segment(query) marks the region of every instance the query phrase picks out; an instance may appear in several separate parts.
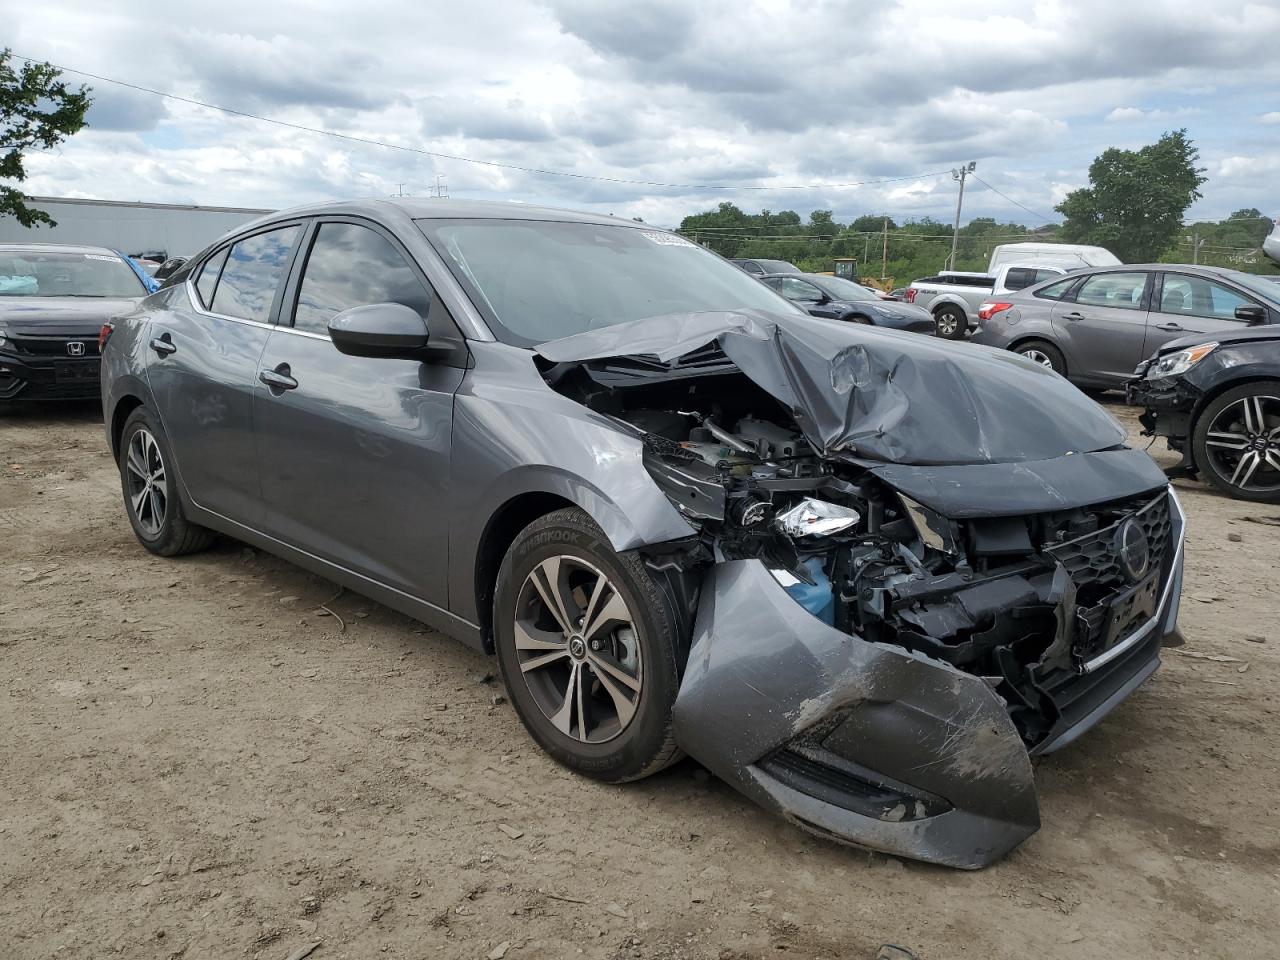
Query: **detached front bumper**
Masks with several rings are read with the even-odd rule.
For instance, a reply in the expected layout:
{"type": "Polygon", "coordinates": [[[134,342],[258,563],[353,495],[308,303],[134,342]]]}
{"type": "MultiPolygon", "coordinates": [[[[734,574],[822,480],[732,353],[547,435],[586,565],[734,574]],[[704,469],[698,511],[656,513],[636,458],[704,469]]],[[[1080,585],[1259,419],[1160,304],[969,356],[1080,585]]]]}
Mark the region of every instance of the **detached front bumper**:
{"type": "MultiPolygon", "coordinates": [[[[1030,755],[1002,700],[985,679],[896,646],[869,642],[827,626],[798,606],[757,559],[716,564],[704,584],[689,659],[674,709],[676,739],[685,751],[754,801],[814,833],[869,849],[965,869],[976,869],[992,863],[1038,830],[1040,821],[1030,755]]],[[[1155,616],[1067,686],[1059,721],[1034,753],[1060,749],[1100,720],[1158,668],[1161,639],[1175,631],[1182,570],[1182,515],[1174,509],[1174,550],[1167,563],[1155,616]]]]}

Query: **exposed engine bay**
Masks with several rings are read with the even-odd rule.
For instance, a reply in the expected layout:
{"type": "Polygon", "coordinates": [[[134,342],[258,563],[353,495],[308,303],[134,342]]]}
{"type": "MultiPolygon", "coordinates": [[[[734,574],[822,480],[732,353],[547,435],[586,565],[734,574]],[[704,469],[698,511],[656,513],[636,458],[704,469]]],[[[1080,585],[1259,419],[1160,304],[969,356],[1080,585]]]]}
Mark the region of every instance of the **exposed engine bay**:
{"type": "Polygon", "coordinates": [[[673,368],[671,378],[649,378],[628,359],[596,362],[546,374],[557,389],[638,432],[644,444],[646,469],[664,492],[702,532],[688,564],[758,558],[803,608],[826,624],[866,640],[895,644],[985,679],[1003,699],[1027,748],[1034,750],[1064,721],[1060,690],[1154,613],[1170,523],[1163,490],[1098,506],[1034,514],[952,520],[885,484],[853,456],[820,456],[781,405],[712,349],[673,368]],[[1145,555],[1126,571],[1116,563],[1111,549],[1118,525],[1131,516],[1139,518],[1145,555]]]}

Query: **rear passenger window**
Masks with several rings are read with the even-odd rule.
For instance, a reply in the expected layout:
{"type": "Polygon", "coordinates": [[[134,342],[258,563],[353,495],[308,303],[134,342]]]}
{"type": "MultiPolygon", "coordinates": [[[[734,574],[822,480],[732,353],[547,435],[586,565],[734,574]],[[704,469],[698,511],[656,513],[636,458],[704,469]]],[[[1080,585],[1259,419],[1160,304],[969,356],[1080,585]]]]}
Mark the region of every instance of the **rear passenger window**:
{"type": "Polygon", "coordinates": [[[1005,285],[1008,290],[1020,290],[1032,285],[1036,280],[1036,271],[1030,268],[1012,268],[1007,272],[1005,285]]]}
{"type": "Polygon", "coordinates": [[[290,254],[299,230],[298,226],[290,226],[249,237],[234,244],[231,248],[214,292],[212,310],[222,315],[265,323],[269,321],[272,303],[281,279],[287,269],[290,254]]]}
{"type": "Polygon", "coordinates": [[[424,318],[428,315],[430,295],[400,252],[380,234],[363,226],[344,223],[325,223],[320,226],[305,267],[294,316],[294,328],[322,334],[326,333],[329,320],[338,313],[353,307],[379,303],[399,303],[411,308],[424,318]]]}
{"type": "Polygon", "coordinates": [[[1078,304],[1092,305],[1120,309],[1141,309],[1147,274],[1140,272],[1117,272],[1100,274],[1089,277],[1081,287],[1075,299],[1078,304]]]}
{"type": "Polygon", "coordinates": [[[229,246],[217,252],[206,261],[200,272],[196,283],[196,287],[202,306],[206,309],[211,309],[217,281],[219,274],[226,259],[229,246]]]}

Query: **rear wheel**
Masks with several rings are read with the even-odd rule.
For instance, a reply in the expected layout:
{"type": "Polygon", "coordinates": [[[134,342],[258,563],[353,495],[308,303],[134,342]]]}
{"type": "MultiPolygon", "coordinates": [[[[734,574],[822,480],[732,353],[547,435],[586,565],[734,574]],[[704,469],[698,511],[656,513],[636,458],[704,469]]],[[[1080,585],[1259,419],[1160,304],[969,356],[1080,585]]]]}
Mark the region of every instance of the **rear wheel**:
{"type": "Polygon", "coordinates": [[[672,708],[677,690],[675,613],[663,587],[637,557],[617,554],[589,516],[577,508],[554,511],[519,533],[502,564],[495,591],[494,630],[498,664],[515,710],[533,739],[556,760],[574,770],[608,782],[634,780],[658,771],[679,757],[672,729],[672,708]]]}
{"type": "Polygon", "coordinates": [[[940,338],[951,340],[958,340],[963,339],[967,331],[968,319],[966,313],[955,305],[945,305],[934,311],[935,327],[935,335],[940,338]]]}
{"type": "Polygon", "coordinates": [[[1211,402],[1197,420],[1193,432],[1193,452],[1202,476],[1233,498],[1258,502],[1280,503],[1280,381],[1268,380],[1246,384],[1227,391],[1211,402]]]}
{"type": "Polygon", "coordinates": [[[1035,340],[1025,342],[1014,348],[1014,352],[1061,375],[1065,376],[1066,370],[1065,361],[1061,352],[1056,346],[1046,341],[1035,340]]]}
{"type": "Polygon", "coordinates": [[[188,520],[176,488],[177,480],[171,470],[172,456],[166,438],[155,417],[144,407],[138,407],[129,416],[124,425],[120,440],[118,464],[127,515],[137,539],[150,552],[163,556],[175,556],[199,551],[208,547],[215,538],[213,532],[188,520]]]}

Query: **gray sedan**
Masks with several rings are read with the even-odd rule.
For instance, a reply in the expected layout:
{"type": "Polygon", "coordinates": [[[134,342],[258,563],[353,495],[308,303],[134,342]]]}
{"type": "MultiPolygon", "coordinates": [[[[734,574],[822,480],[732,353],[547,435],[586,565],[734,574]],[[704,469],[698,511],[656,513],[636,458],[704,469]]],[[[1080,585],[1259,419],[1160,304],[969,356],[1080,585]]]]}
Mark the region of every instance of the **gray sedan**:
{"type": "Polygon", "coordinates": [[[1120,387],[1139,363],[1169,341],[1190,335],[1239,330],[1250,325],[1280,323],[1280,289],[1260,277],[1219,267],[1156,264],[1119,266],[1080,272],[987,301],[979,308],[979,327],[972,337],[973,342],[1009,349],[1049,368],[1081,386],[1100,389],[1120,387]]]}
{"type": "Polygon", "coordinates": [[[674,234],[618,219],[513,204],[377,200],[299,207],[241,226],[191,259],[161,289],[104,330],[102,400],[127,518],[144,549],[164,557],[196,552],[222,533],[276,554],[494,655],[514,709],[535,742],[567,768],[612,783],[642,778],[689,754],[755,801],[819,835],[966,869],[988,864],[1037,830],[1040,818],[1030,758],[1067,746],[1100,720],[1157,669],[1162,641],[1175,633],[1182,568],[1182,514],[1164,476],[1110,415],[1054,374],[1021,357],[863,325],[816,319],[714,254],[674,234]]]}
{"type": "Polygon", "coordinates": [[[930,312],[911,304],[887,300],[874,291],[849,279],[821,274],[797,274],[767,275],[759,279],[812,315],[847,322],[864,324],[917,333],[934,334],[935,322],[930,312]]]}

